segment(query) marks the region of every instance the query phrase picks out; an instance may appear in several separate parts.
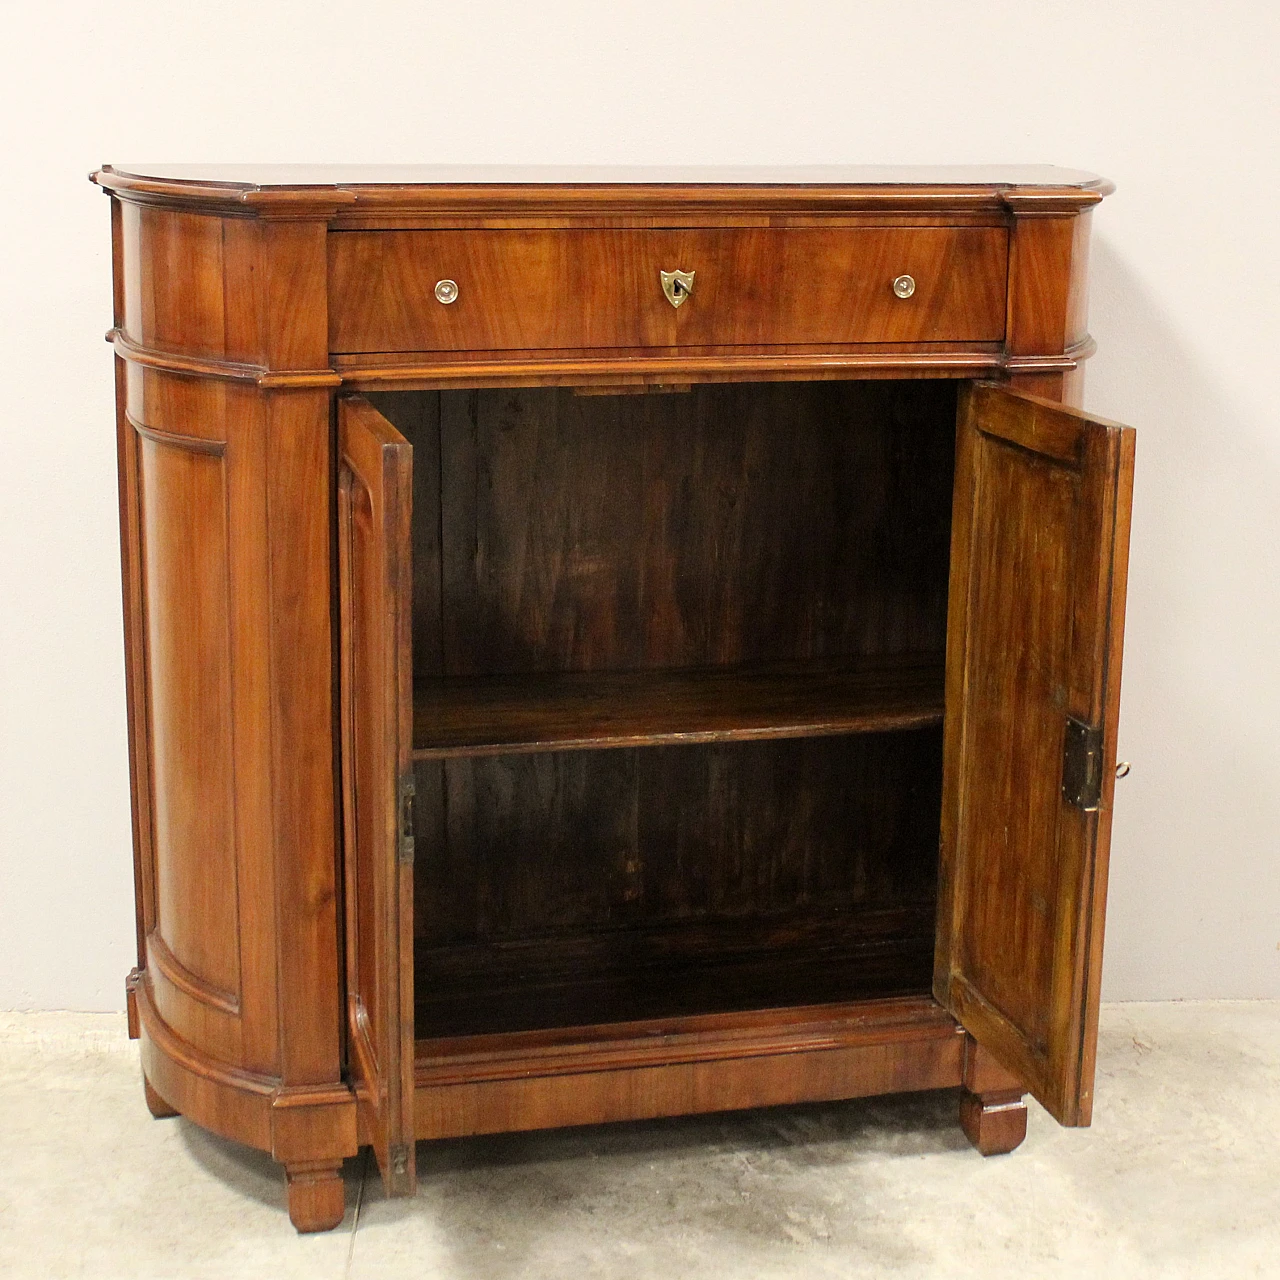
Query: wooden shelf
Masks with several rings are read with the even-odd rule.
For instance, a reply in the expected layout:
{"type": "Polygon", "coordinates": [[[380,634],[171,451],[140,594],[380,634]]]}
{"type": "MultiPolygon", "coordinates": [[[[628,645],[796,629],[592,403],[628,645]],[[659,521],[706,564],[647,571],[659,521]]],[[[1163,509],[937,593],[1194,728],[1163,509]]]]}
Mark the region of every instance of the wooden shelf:
{"type": "Polygon", "coordinates": [[[796,911],[772,918],[687,920],[555,937],[534,937],[497,942],[429,946],[424,938],[415,949],[416,1026],[423,1037],[473,1035],[878,998],[929,991],[937,925],[933,900],[888,908],[796,911]]]}
{"type": "Polygon", "coordinates": [[[419,1086],[459,1084],[524,1076],[536,1068],[539,1074],[573,1074],[616,1067],[623,1058],[628,1066],[660,1065],[675,1062],[834,1049],[853,1043],[891,1039],[956,1038],[962,1034],[951,1016],[927,993],[892,998],[851,1000],[744,1012],[650,1017],[631,1021],[507,1033],[419,1038],[416,1042],[415,1073],[419,1086]]]}
{"type": "Polygon", "coordinates": [[[443,680],[422,684],[415,689],[413,756],[417,759],[614,747],[817,736],[906,729],[940,724],[943,716],[943,664],[936,656],[912,656],[874,661],[829,660],[769,666],[607,673],[542,674],[443,680]]]}

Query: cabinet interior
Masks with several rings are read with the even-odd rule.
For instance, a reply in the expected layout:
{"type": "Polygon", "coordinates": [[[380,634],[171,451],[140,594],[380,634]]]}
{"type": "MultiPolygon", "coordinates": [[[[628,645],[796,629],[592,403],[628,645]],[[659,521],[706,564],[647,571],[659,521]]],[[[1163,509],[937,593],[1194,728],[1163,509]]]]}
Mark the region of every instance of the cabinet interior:
{"type": "Polygon", "coordinates": [[[945,646],[956,405],[954,381],[861,381],[712,384],[664,394],[580,394],[565,388],[398,392],[369,397],[412,444],[416,1035],[420,1038],[461,1036],[928,993],[934,948],[945,646]]]}

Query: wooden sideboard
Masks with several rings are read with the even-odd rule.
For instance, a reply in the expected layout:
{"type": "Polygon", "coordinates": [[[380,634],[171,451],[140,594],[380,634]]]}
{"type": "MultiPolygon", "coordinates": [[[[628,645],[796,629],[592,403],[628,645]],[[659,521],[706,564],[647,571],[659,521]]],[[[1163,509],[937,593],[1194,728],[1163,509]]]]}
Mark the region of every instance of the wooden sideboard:
{"type": "Polygon", "coordinates": [[[1080,412],[1090,215],[1109,184],[1063,169],[596,170],[137,166],[93,175],[111,197],[120,492],[138,943],[127,999],[150,1106],[269,1152],[286,1168],[290,1215],[300,1231],[333,1227],[343,1216],[342,1160],[371,1143],[391,1195],[415,1190],[415,1140],[957,1086],[964,1130],[983,1154],[1012,1150],[1025,1134],[1025,1091],[1068,1126],[1091,1119],[1134,445],[1132,431],[1080,412]]]}

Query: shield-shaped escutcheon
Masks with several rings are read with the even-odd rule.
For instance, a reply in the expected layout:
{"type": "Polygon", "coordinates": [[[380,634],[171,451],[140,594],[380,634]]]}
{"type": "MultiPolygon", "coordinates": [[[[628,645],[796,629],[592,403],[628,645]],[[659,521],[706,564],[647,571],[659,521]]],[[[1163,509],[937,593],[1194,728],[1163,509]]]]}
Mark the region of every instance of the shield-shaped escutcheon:
{"type": "Polygon", "coordinates": [[[694,286],[695,272],[687,272],[680,270],[669,271],[661,270],[660,274],[663,293],[674,308],[679,308],[691,294],[694,286]]]}

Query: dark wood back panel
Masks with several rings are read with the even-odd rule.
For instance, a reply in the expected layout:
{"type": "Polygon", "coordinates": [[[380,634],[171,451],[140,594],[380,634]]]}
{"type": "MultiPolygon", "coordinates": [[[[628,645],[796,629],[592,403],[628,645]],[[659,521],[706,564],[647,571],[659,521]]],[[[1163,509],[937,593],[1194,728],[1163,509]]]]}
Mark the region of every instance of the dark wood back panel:
{"type": "MultiPolygon", "coordinates": [[[[583,396],[549,388],[378,396],[377,404],[415,444],[415,668],[419,679],[558,671],[615,671],[944,651],[956,389],[947,382],[702,386],[680,394],[583,396]]],[[[434,1029],[524,1026],[534,1005],[550,1018],[641,1016],[654,983],[671,1009],[723,1008],[925,990],[933,925],[941,767],[938,729],[808,740],[419,761],[415,922],[419,1016],[434,1029]]]]}
{"type": "Polygon", "coordinates": [[[386,395],[377,402],[415,444],[415,668],[418,678],[568,670],[629,670],[944,650],[955,395],[952,383],[925,381],[704,386],[669,395],[577,396],[566,390],[530,389],[386,395]],[[440,564],[439,613],[427,565],[440,564]],[[435,475],[443,476],[438,502],[426,491],[435,475]],[[438,399],[439,444],[431,438],[438,399]]]}
{"type": "MultiPolygon", "coordinates": [[[[551,1003],[584,1001],[584,1015],[608,1014],[607,999],[619,1001],[613,1016],[641,1016],[647,985],[668,989],[662,1009],[738,1007],[739,1002],[806,1003],[858,993],[880,995],[927,989],[932,945],[941,777],[941,732],[934,729],[816,739],[422,761],[417,767],[416,981],[420,1014],[452,1028],[504,1008],[504,992],[557,988],[551,1003]],[[818,981],[823,965],[840,969],[818,981]]],[[[532,1011],[508,999],[508,1017],[525,1026],[532,1011]]]]}
{"type": "MultiPolygon", "coordinates": [[[[932,899],[940,791],[939,730],[929,730],[797,740],[456,759],[445,762],[442,783],[431,783],[434,761],[417,765],[424,793],[444,788],[439,830],[423,831],[426,857],[417,916],[419,935],[444,940],[489,940],[653,922],[785,913],[801,908],[886,907],[932,899]]],[[[423,822],[432,825],[430,798],[419,802],[423,822]]]]}

